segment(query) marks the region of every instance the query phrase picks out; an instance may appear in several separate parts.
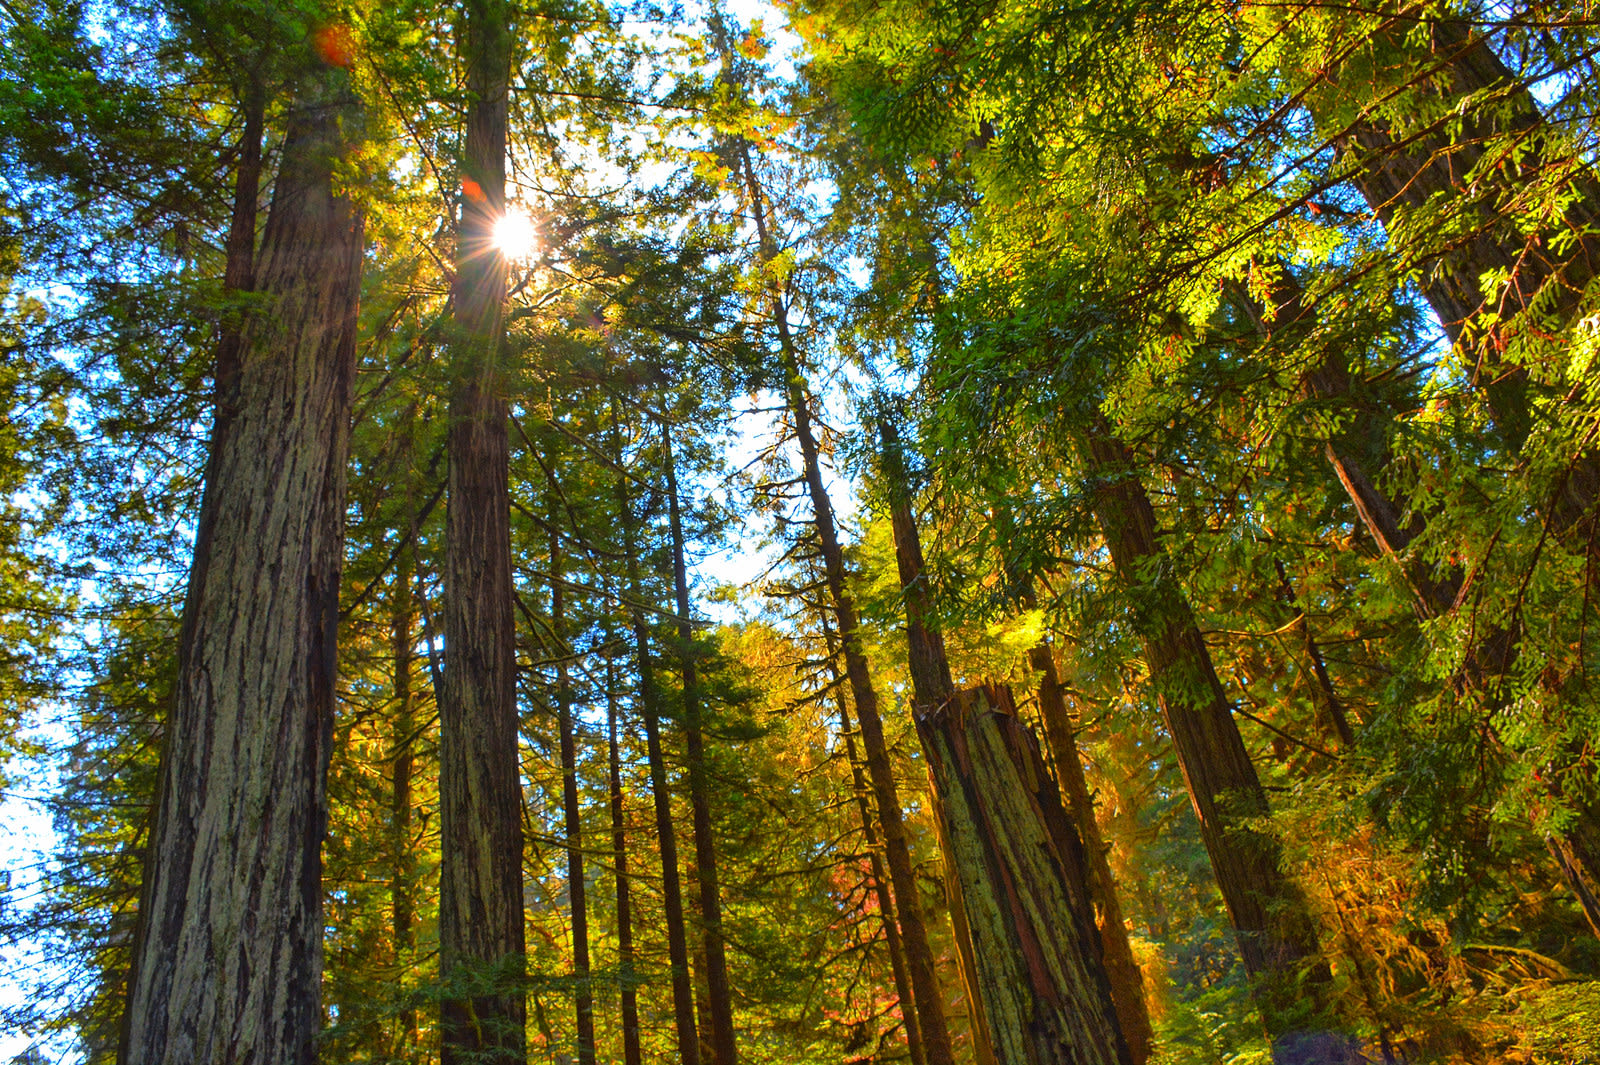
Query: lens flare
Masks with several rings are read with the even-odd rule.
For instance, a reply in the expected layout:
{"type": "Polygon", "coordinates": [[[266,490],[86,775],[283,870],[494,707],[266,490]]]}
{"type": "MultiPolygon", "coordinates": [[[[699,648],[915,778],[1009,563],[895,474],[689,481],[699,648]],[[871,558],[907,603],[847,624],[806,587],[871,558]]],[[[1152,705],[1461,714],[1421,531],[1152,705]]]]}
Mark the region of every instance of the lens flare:
{"type": "Polygon", "coordinates": [[[495,247],[505,259],[515,261],[527,259],[536,251],[538,243],[538,235],[532,219],[522,212],[511,208],[495,223],[493,240],[495,247]]]}

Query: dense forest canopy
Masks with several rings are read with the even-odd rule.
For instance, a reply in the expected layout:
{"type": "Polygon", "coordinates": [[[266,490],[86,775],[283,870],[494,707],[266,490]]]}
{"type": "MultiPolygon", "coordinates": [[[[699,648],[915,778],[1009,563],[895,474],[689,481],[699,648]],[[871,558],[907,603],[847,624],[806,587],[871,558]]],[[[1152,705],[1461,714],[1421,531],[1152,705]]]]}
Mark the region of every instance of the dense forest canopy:
{"type": "Polygon", "coordinates": [[[1600,1050],[1600,226],[1600,30],[1586,4],[1408,0],[1364,6],[1293,2],[792,0],[768,8],[594,0],[2,0],[0,68],[0,806],[18,827],[0,897],[4,1053],[23,1063],[599,1062],[1201,1065],[1596,1061],[1600,1050]]]}

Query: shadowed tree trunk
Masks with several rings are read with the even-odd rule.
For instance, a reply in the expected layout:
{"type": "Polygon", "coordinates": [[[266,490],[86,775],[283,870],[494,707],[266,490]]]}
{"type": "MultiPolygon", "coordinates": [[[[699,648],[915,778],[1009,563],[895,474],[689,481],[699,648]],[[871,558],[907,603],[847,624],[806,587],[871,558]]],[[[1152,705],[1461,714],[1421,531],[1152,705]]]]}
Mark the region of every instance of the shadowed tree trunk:
{"type": "MultiPolygon", "coordinates": [[[[616,670],[613,656],[609,651],[606,658],[608,761],[608,779],[613,859],[616,879],[616,914],[618,945],[618,979],[620,995],[621,1027],[625,1065],[641,1065],[642,1059],[633,937],[631,888],[628,869],[627,834],[621,771],[621,758],[619,728],[620,715],[616,693],[616,670]]],[[[607,646],[612,647],[613,639],[608,622],[607,646]]]]}
{"type": "MultiPolygon", "coordinates": [[[[655,683],[643,606],[643,590],[639,575],[636,526],[624,478],[619,476],[616,489],[622,522],[631,623],[635,640],[640,708],[646,734],[648,767],[654,804],[658,848],[661,862],[664,918],[666,922],[678,1053],[681,1065],[699,1065],[701,1059],[683,905],[681,881],[670,792],[660,739],[659,694],[655,683]]],[[[622,468],[619,445],[618,468],[622,468]]]]}
{"type": "MultiPolygon", "coordinates": [[[[924,1050],[929,1065],[954,1065],[954,1058],[913,867],[887,743],[867,658],[860,645],[856,607],[847,587],[843,555],[824,481],[799,351],[789,327],[787,309],[780,282],[771,280],[767,295],[776,328],[784,395],[792,416],[832,606],[835,616],[880,821],[924,1050]]],[[[736,146],[764,263],[772,261],[779,253],[766,216],[768,211],[747,143],[740,141],[736,146]]]]}
{"type": "Polygon", "coordinates": [[[332,728],[345,478],[363,240],[361,217],[349,201],[333,193],[333,173],[361,112],[336,70],[307,73],[292,107],[256,280],[262,305],[219,345],[220,407],[207,473],[207,501],[186,599],[175,696],[166,727],[157,806],[146,861],[120,1061],[147,1065],[240,1061],[310,1064],[321,1023],[322,916],[321,846],[326,824],[326,772],[332,728]]]}
{"type": "Polygon", "coordinates": [[[1130,1065],[1131,1057],[1117,1023],[1093,917],[1088,870],[1080,841],[1047,773],[1033,737],[1019,723],[1007,691],[978,689],[953,696],[939,707],[917,714],[917,726],[928,759],[936,810],[948,841],[951,873],[960,877],[978,977],[996,1058],[1007,1065],[1130,1065]]]}
{"type": "Polygon", "coordinates": [[[737,1052],[723,936],[717,862],[706,775],[702,716],[690,606],[684,538],[670,430],[664,422],[661,429],[669,511],[684,710],[684,721],[695,850],[695,878],[698,885],[703,932],[709,1036],[717,1065],[737,1065],[737,1052]]]}
{"type": "Polygon", "coordinates": [[[1228,910],[1248,973],[1278,986],[1260,1000],[1268,1025],[1276,1034],[1285,1022],[1279,1010],[1287,978],[1318,951],[1315,929],[1299,891],[1279,867],[1280,848],[1270,836],[1245,824],[1267,812],[1268,802],[1232,715],[1231,707],[1185,596],[1167,573],[1152,506],[1132,466],[1132,456],[1102,422],[1091,432],[1080,451],[1094,482],[1093,506],[1118,575],[1134,596],[1152,687],[1161,704],[1219,888],[1228,910]]]}
{"type": "Polygon", "coordinates": [[[525,1059],[524,930],[521,871],[523,844],[515,665],[514,598],[509,532],[509,450],[502,367],[506,263],[491,241],[494,224],[504,209],[511,8],[504,0],[468,0],[459,33],[469,95],[453,309],[452,379],[447,447],[449,459],[443,613],[445,667],[440,698],[440,960],[446,995],[442,1003],[442,1062],[521,1062],[525,1059]]]}
{"type": "Polygon", "coordinates": [[[593,994],[590,982],[590,960],[587,899],[583,854],[583,844],[577,773],[576,741],[572,708],[572,692],[566,658],[570,651],[565,631],[564,588],[559,534],[552,529],[550,547],[551,593],[551,624],[556,647],[558,678],[556,696],[562,776],[562,791],[573,954],[578,1065],[593,1065],[595,1058],[593,994]]]}
{"type": "MultiPolygon", "coordinates": [[[[392,860],[390,893],[392,930],[397,970],[415,948],[413,884],[416,875],[412,838],[412,787],[415,701],[412,686],[416,614],[412,593],[415,570],[416,522],[410,484],[410,443],[414,425],[409,413],[401,424],[403,461],[399,465],[406,482],[405,495],[409,528],[402,533],[407,537],[399,550],[391,607],[391,640],[395,709],[391,771],[391,836],[392,860]]],[[[397,1013],[396,1051],[401,1052],[413,1042],[416,1025],[415,1011],[406,1006],[397,1013]]]]}

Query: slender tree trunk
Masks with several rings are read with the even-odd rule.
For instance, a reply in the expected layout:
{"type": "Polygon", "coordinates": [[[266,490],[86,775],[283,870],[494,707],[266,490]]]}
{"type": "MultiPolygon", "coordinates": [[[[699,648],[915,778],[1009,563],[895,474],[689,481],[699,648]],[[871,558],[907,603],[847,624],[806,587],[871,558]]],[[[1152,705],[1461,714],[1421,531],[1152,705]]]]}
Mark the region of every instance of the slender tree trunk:
{"type": "MultiPolygon", "coordinates": [[[[868,768],[883,830],[885,849],[900,919],[901,934],[928,1065],[954,1065],[953,1053],[906,835],[898,793],[868,661],[860,646],[856,608],[847,588],[843,556],[823,478],[799,354],[790,330],[782,291],[774,281],[767,293],[777,329],[786,400],[794,421],[828,584],[855,704],[868,768]]],[[[747,145],[740,141],[738,148],[764,263],[777,256],[776,244],[768,227],[764,199],[747,145]]]]}
{"type": "Polygon", "coordinates": [[[455,330],[447,447],[449,456],[444,605],[445,664],[440,709],[440,957],[447,995],[442,1004],[442,1062],[446,1065],[469,1061],[521,1062],[525,1059],[524,924],[522,901],[522,819],[515,661],[514,606],[509,527],[509,448],[501,366],[507,265],[492,245],[492,229],[504,206],[511,11],[505,0],[469,0],[460,28],[460,48],[467,70],[468,107],[456,278],[452,293],[455,330]]]}
{"type": "Polygon", "coordinates": [[[220,417],[208,470],[209,507],[190,580],[178,655],[180,672],[166,729],[158,802],[145,869],[120,1061],[153,1065],[239,1061],[311,1063],[321,1022],[322,915],[321,846],[326,824],[326,777],[334,704],[338,596],[343,558],[343,511],[363,229],[357,209],[333,191],[333,170],[346,147],[342,126],[358,113],[339,72],[308,73],[293,106],[264,239],[258,285],[265,306],[240,324],[230,412],[220,417]]]}
{"type": "Polygon", "coordinates": [[[1314,679],[1312,698],[1324,733],[1332,737],[1343,749],[1354,747],[1355,737],[1343,704],[1333,686],[1320,647],[1311,631],[1309,619],[1290,580],[1287,570],[1281,560],[1275,559],[1274,564],[1279,580],[1283,601],[1298,617],[1298,626],[1302,639],[1302,649],[1311,665],[1314,679]]]}
{"type": "Polygon", "coordinates": [[[595,1037],[587,904],[582,831],[577,774],[576,742],[572,708],[572,692],[566,658],[569,648],[565,632],[564,590],[560,536],[552,529],[550,551],[552,613],[551,620],[558,657],[557,707],[567,859],[567,874],[571,919],[578,1061],[580,1065],[593,1065],[595,1058],[595,1037]]]}
{"type": "MultiPolygon", "coordinates": [[[[608,777],[613,859],[616,872],[616,913],[618,944],[618,977],[625,1065],[642,1065],[642,1056],[632,924],[632,905],[628,867],[626,820],[622,785],[619,722],[620,715],[616,693],[615,661],[609,652],[606,659],[607,695],[608,777]]],[[[608,647],[612,643],[608,629],[608,647]]]]}
{"type": "Polygon", "coordinates": [[[629,597],[635,602],[630,612],[636,647],[640,707],[646,733],[648,766],[654,803],[658,849],[661,856],[664,916],[666,920],[678,1051],[682,1065],[699,1065],[701,1059],[686,930],[670,787],[667,778],[660,737],[659,704],[650,653],[648,631],[641,606],[643,592],[639,574],[635,526],[625,481],[619,476],[617,489],[623,527],[629,597]]]}
{"type": "MultiPolygon", "coordinates": [[[[1211,861],[1248,973],[1276,984],[1318,953],[1316,933],[1300,893],[1279,867],[1280,850],[1275,840],[1245,823],[1268,812],[1267,801],[1186,598],[1169,576],[1148,577],[1153,562],[1163,562],[1153,511],[1127,451],[1103,423],[1091,432],[1082,450],[1087,469],[1096,481],[1093,506],[1118,574],[1139,599],[1141,628],[1151,683],[1160,702],[1211,861]]],[[[1280,1032],[1283,1022],[1276,1005],[1281,986],[1261,1000],[1268,1027],[1280,1032]]]]}
{"type": "Polygon", "coordinates": [[[916,717],[928,761],[936,809],[949,843],[952,870],[960,876],[982,996],[997,1059],[1007,1065],[1130,1065],[1132,1059],[1117,1023],[1093,917],[1089,872],[1081,844],[1042,762],[1034,738],[1020,725],[1007,691],[981,688],[959,694],[916,717]]]}
{"type": "Polygon", "coordinates": [[[822,623],[827,653],[827,663],[834,689],[840,724],[840,734],[844,739],[852,780],[852,787],[868,852],[870,873],[890,956],[891,969],[906,1035],[908,1053],[913,1065],[924,1065],[925,1059],[894,904],[886,871],[868,783],[856,748],[855,733],[845,695],[846,678],[838,667],[839,649],[833,632],[824,615],[822,623]]]}
{"type": "Polygon", "coordinates": [[[723,935],[717,862],[705,762],[703,725],[686,565],[685,545],[670,429],[663,423],[661,430],[672,543],[688,769],[695,847],[695,864],[703,931],[710,1037],[717,1065],[737,1065],[737,1052],[723,935]]]}
{"type": "MultiPolygon", "coordinates": [[[[390,893],[392,930],[398,972],[415,948],[413,886],[415,866],[412,839],[412,789],[415,704],[412,686],[416,615],[411,588],[415,577],[415,519],[398,557],[391,607],[391,641],[395,706],[391,776],[391,839],[392,859],[390,893]]],[[[416,1025],[415,1011],[406,1006],[397,1015],[396,1049],[401,1051],[413,1042],[416,1025]]],[[[407,478],[408,515],[412,514],[409,461],[404,463],[402,476],[407,478]]],[[[412,428],[409,417],[401,430],[408,434],[412,428]]],[[[409,460],[409,434],[402,445],[409,460]]]]}

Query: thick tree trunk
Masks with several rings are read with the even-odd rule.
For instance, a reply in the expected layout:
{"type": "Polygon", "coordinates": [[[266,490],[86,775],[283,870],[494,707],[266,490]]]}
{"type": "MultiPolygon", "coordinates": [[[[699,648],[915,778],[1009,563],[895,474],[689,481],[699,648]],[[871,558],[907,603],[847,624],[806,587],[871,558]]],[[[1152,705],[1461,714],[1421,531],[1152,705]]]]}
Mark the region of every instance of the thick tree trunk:
{"type": "MultiPolygon", "coordinates": [[[[621,1028],[625,1065],[642,1065],[641,1032],[637,1001],[637,982],[632,927],[632,904],[628,866],[627,835],[621,772],[621,755],[619,729],[620,714],[616,694],[615,662],[608,652],[607,661],[607,701],[608,781],[613,860],[616,879],[616,914],[618,945],[618,979],[620,995],[621,1028]]],[[[608,629],[607,646],[612,643],[608,629]]]]}
{"type": "Polygon", "coordinates": [[[564,588],[559,534],[552,530],[550,552],[552,614],[551,621],[558,656],[556,701],[563,786],[562,791],[573,954],[578,1065],[595,1065],[595,1044],[593,994],[590,979],[591,970],[581,814],[577,775],[577,762],[570,679],[566,659],[569,649],[565,632],[564,588]]]}
{"type": "Polygon", "coordinates": [[[737,1052],[723,936],[717,862],[706,773],[702,716],[690,606],[684,538],[670,430],[664,423],[661,430],[666,478],[678,624],[679,648],[690,795],[695,847],[695,867],[699,893],[709,1018],[709,1040],[714,1052],[716,1065],[737,1065],[737,1052]]]}
{"type": "MultiPolygon", "coordinates": [[[[924,1049],[929,1065],[954,1065],[953,1053],[906,835],[898,793],[868,661],[860,646],[856,608],[847,588],[843,556],[823,478],[799,354],[790,330],[782,290],[774,283],[767,293],[777,329],[785,395],[794,422],[828,585],[855,705],[868,767],[881,824],[924,1049]]],[[[764,262],[777,256],[777,246],[767,224],[767,210],[747,144],[739,142],[740,159],[764,262]]]]}
{"type": "Polygon", "coordinates": [[[643,591],[639,575],[635,527],[625,481],[619,477],[617,487],[619,506],[622,515],[629,598],[633,599],[630,618],[635,640],[638,672],[639,703],[646,733],[648,763],[662,871],[664,917],[666,922],[678,1052],[681,1065],[699,1065],[701,1060],[680,877],[671,794],[661,745],[658,694],[650,655],[648,631],[641,606],[643,591]]]}
{"type": "MultiPolygon", "coordinates": [[[[1511,453],[1518,454],[1534,426],[1528,369],[1502,358],[1502,350],[1516,351],[1518,336],[1534,328],[1560,330],[1582,309],[1583,292],[1600,267],[1600,184],[1544,123],[1533,98],[1469,21],[1450,18],[1425,20],[1432,46],[1423,54],[1397,38],[1412,22],[1395,23],[1375,38],[1384,43],[1376,61],[1391,64],[1404,84],[1422,84],[1411,93],[1458,98],[1463,103],[1415,128],[1372,116],[1361,117],[1341,139],[1359,164],[1351,180],[1386,227],[1394,228],[1402,214],[1433,202],[1448,214],[1430,218],[1429,227],[1441,237],[1423,251],[1420,287],[1453,342],[1467,342],[1480,361],[1474,378],[1511,453]],[[1560,218],[1541,233],[1527,234],[1515,203],[1562,186],[1579,194],[1560,218]],[[1496,294],[1484,291],[1482,276],[1500,270],[1508,279],[1496,294]],[[1499,160],[1495,174],[1469,174],[1499,160]],[[1496,320],[1488,330],[1480,327],[1487,312],[1496,320]]],[[[1575,456],[1545,508],[1558,535],[1592,523],[1600,492],[1600,452],[1587,448],[1575,456]]]]}
{"type": "Polygon", "coordinates": [[[1104,954],[1104,964],[1116,1013],[1129,1049],[1132,1065],[1144,1065],[1153,1051],[1153,1036],[1141,973],[1131,949],[1120,901],[1107,856],[1109,850],[1099,830],[1094,801],[1086,778],[1064,692],[1049,644],[1041,642],[1029,651],[1030,666],[1040,673],[1039,698],[1041,719],[1057,774],[1086,855],[1090,893],[1104,954]]]}
{"type": "Polygon", "coordinates": [[[215,502],[190,581],[179,653],[180,672],[166,731],[159,797],[141,895],[140,933],[132,965],[121,1061],[152,1065],[220,1062],[311,1063],[321,1022],[322,897],[320,849],[326,825],[326,772],[333,716],[339,587],[343,558],[343,511],[362,248],[362,220],[352,204],[333,193],[333,171],[346,146],[342,127],[358,113],[340,74],[326,70],[308,76],[293,108],[264,239],[258,283],[264,306],[240,326],[232,412],[214,438],[207,493],[215,502]]]}
{"type": "MultiPolygon", "coordinates": [[[[1245,824],[1267,812],[1267,801],[1186,598],[1167,575],[1152,508],[1124,447],[1103,424],[1087,438],[1082,457],[1096,482],[1093,505],[1118,575],[1136,596],[1151,685],[1161,704],[1221,894],[1228,909],[1248,973],[1277,985],[1317,953],[1317,937],[1300,893],[1279,867],[1279,846],[1270,836],[1245,824]]],[[[1271,990],[1261,1001],[1268,1026],[1278,1031],[1281,1022],[1271,990]]]]}
{"type": "Polygon", "coordinates": [[[515,662],[514,606],[509,527],[507,406],[501,391],[506,264],[492,245],[492,227],[504,207],[511,8],[504,0],[470,0],[462,20],[460,49],[467,69],[468,109],[456,278],[452,294],[455,327],[447,448],[449,456],[444,606],[445,664],[440,709],[440,958],[447,995],[441,1005],[443,1065],[469,1061],[522,1062],[525,1056],[524,923],[522,904],[522,820],[515,662]]]}
{"type": "Polygon", "coordinates": [[[936,812],[949,842],[950,875],[959,877],[977,966],[978,984],[998,1060],[1008,1065],[1130,1065],[1131,1059],[1113,1008],[1094,922],[1088,871],[1082,846],[1040,758],[1036,742],[1018,721],[1008,693],[1002,689],[978,689],[956,695],[937,709],[917,714],[917,724],[928,759],[936,812]]]}
{"type": "Polygon", "coordinates": [[[838,666],[839,648],[831,627],[824,617],[822,623],[827,653],[827,664],[833,685],[840,724],[840,734],[844,739],[852,780],[852,789],[861,823],[863,838],[868,851],[870,875],[890,956],[891,970],[906,1036],[908,1053],[913,1065],[924,1065],[925,1059],[894,904],[886,871],[868,783],[856,748],[855,733],[845,695],[846,678],[838,666]]]}

